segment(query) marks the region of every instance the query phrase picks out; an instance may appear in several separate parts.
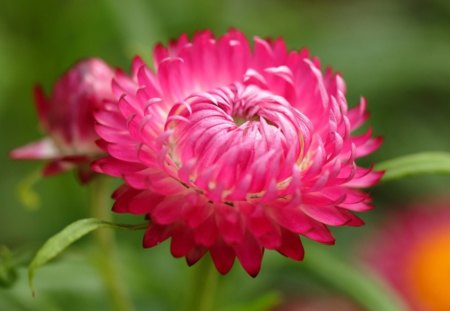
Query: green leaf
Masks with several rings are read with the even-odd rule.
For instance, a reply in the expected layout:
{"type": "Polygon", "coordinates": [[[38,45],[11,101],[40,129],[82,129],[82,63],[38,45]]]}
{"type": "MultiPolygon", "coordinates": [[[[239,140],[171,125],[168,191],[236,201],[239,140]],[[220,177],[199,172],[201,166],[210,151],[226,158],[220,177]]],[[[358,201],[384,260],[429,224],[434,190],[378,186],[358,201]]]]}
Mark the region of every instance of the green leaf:
{"type": "Polygon", "coordinates": [[[416,154],[404,156],[379,163],[376,167],[377,170],[384,170],[385,173],[382,179],[383,182],[400,179],[402,178],[419,175],[433,174],[446,175],[450,175],[450,153],[442,152],[424,152],[416,154]]]}
{"type": "Polygon", "coordinates": [[[87,234],[97,229],[102,228],[137,230],[144,229],[149,225],[147,224],[139,224],[135,225],[121,224],[117,224],[93,218],[89,218],[85,219],[79,220],[69,225],[52,237],[46,241],[44,245],[40,248],[31,262],[28,269],[28,273],[29,285],[32,290],[34,297],[33,280],[36,269],[50,261],[64,251],[67,247],[87,234]]]}
{"type": "Polygon", "coordinates": [[[351,262],[345,260],[333,254],[331,250],[326,250],[317,245],[310,244],[304,262],[298,266],[306,270],[307,273],[338,291],[352,298],[368,311],[406,311],[408,310],[401,299],[393,292],[389,288],[382,280],[378,278],[370,271],[357,267],[351,262]]]}
{"type": "Polygon", "coordinates": [[[8,288],[16,281],[17,275],[16,266],[14,262],[13,255],[9,249],[5,245],[0,245],[0,287],[8,288]]]}

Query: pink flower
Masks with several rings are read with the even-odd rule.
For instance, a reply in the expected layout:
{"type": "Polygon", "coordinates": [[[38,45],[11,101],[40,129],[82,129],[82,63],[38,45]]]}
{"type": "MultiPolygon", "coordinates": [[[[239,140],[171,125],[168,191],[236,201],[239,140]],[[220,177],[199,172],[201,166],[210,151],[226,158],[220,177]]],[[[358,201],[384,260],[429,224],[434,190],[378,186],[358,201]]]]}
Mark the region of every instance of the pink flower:
{"type": "Polygon", "coordinates": [[[224,274],[230,270],[236,257],[251,276],[259,274],[264,249],[273,249],[295,260],[302,260],[304,253],[300,235],[322,243],[333,244],[334,239],[327,226],[358,226],[364,223],[350,212],[370,210],[370,196],[357,189],[375,184],[382,174],[356,165],[354,160],[372,152],[379,147],[381,140],[371,138],[371,131],[359,136],[351,136],[351,132],[368,118],[364,98],[358,107],[348,110],[343,79],[329,69],[324,76],[317,58],[310,58],[307,50],[288,52],[282,39],[271,41],[255,38],[252,50],[243,34],[234,29],[217,39],[208,31],[197,33],[190,42],[185,34],[168,46],[157,45],[154,51],[154,72],[137,57],[133,62],[131,78],[119,73],[112,84],[118,99],[116,105],[109,105],[96,114],[97,130],[108,157],[97,161],[94,166],[95,171],[124,178],[125,184],[113,194],[115,199],[114,212],[147,215],[150,220],[143,242],[144,247],[152,247],[170,238],[173,257],[186,257],[189,266],[198,261],[206,252],[210,253],[218,271],[224,274]]]}
{"type": "Polygon", "coordinates": [[[37,112],[41,126],[48,136],[38,141],[16,149],[11,152],[11,157],[15,159],[31,159],[50,160],[43,171],[43,175],[52,175],[72,168],[77,166],[80,179],[84,182],[90,179],[93,173],[88,164],[102,153],[95,143],[98,138],[94,128],[95,120],[92,112],[103,107],[107,99],[113,99],[111,84],[114,72],[109,66],[99,59],[86,59],[77,63],[58,80],[50,97],[46,99],[42,87],[36,87],[34,92],[37,112]]]}
{"type": "Polygon", "coordinates": [[[434,200],[429,202],[417,204],[405,210],[400,211],[388,216],[389,221],[385,222],[369,244],[370,248],[364,247],[364,261],[368,264],[392,285],[405,299],[412,311],[450,311],[449,283],[450,279],[450,199],[442,199],[438,201],[434,200]]]}

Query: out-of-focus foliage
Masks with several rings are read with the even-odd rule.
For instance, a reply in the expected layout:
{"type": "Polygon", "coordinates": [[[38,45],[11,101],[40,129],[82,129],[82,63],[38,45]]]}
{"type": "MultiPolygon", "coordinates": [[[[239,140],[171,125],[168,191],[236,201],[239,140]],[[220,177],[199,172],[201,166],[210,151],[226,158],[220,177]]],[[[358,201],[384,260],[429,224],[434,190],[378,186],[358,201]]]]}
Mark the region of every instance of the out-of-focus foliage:
{"type": "MultiPolygon", "coordinates": [[[[372,116],[370,122],[375,132],[385,138],[384,146],[365,163],[383,160],[415,152],[434,150],[450,151],[450,2],[445,0],[316,1],[272,0],[223,0],[219,1],[187,0],[103,0],[99,1],[77,0],[9,1],[1,0],[0,21],[0,154],[1,175],[0,182],[0,244],[11,249],[13,257],[27,249],[35,249],[49,237],[71,222],[88,216],[87,190],[78,185],[71,174],[41,180],[33,187],[40,197],[40,208],[29,210],[18,197],[24,180],[40,167],[40,163],[14,162],[8,158],[9,150],[40,137],[31,91],[34,83],[42,83],[48,92],[56,78],[80,57],[97,56],[116,66],[128,69],[131,57],[138,52],[150,63],[152,46],[159,41],[166,42],[184,32],[191,34],[196,30],[209,28],[219,35],[231,27],[237,27],[250,36],[284,36],[290,48],[309,47],[313,55],[319,56],[324,67],[329,64],[342,73],[346,81],[350,105],[355,104],[361,94],[367,97],[372,116]]],[[[88,239],[79,243],[53,264],[43,268],[36,282],[37,298],[33,300],[26,284],[25,270],[20,269],[17,283],[10,289],[0,289],[0,310],[110,310],[109,304],[96,273],[90,265],[93,253],[88,239]]],[[[191,268],[170,256],[167,247],[145,250],[141,249],[140,233],[119,232],[119,251],[124,264],[122,274],[138,310],[177,310],[178,301],[187,297],[191,268]]],[[[260,276],[254,280],[250,279],[238,268],[220,282],[223,290],[219,293],[219,304],[231,298],[237,304],[260,296],[264,289],[293,294],[325,291],[320,284],[312,284],[284,265],[286,261],[276,255],[266,257],[260,276]]],[[[393,206],[404,205],[418,197],[435,195],[450,190],[450,178],[430,176],[412,178],[379,186],[373,192],[378,210],[363,217],[367,220],[369,229],[393,206]]],[[[355,230],[345,227],[336,233],[343,236],[332,251],[343,252],[351,247],[355,230]]],[[[121,222],[137,222],[135,218],[115,217],[121,222]]]]}
{"type": "Polygon", "coordinates": [[[7,288],[11,286],[16,281],[17,277],[17,273],[14,264],[13,257],[10,250],[6,247],[4,245],[0,245],[0,288],[7,288]]]}

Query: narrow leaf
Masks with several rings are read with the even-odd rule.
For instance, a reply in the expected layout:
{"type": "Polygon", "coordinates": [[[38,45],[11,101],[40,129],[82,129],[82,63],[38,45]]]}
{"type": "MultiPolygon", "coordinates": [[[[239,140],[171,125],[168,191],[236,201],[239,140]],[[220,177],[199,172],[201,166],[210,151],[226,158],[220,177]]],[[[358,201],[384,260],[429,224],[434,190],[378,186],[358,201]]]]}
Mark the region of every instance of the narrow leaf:
{"type": "Polygon", "coordinates": [[[17,268],[14,262],[13,255],[9,249],[5,245],[0,245],[0,287],[7,288],[11,286],[16,281],[17,277],[17,273],[16,268],[17,268]]]}
{"type": "Polygon", "coordinates": [[[39,249],[29,266],[28,271],[29,285],[32,290],[34,297],[33,280],[36,269],[45,264],[57,256],[73,243],[89,233],[97,229],[102,228],[124,229],[133,230],[145,229],[149,224],[126,225],[128,224],[117,224],[93,218],[88,218],[79,220],[69,225],[46,241],[43,246],[39,249]]]}
{"type": "Polygon", "coordinates": [[[357,267],[353,264],[335,255],[329,250],[319,249],[320,246],[312,244],[308,246],[308,252],[304,262],[299,266],[306,270],[311,276],[316,278],[344,294],[352,298],[368,311],[404,311],[408,310],[401,299],[393,292],[389,288],[385,283],[369,271],[357,267]]]}
{"type": "Polygon", "coordinates": [[[410,155],[400,157],[380,163],[376,166],[376,170],[384,170],[385,173],[382,179],[383,182],[419,175],[435,174],[442,175],[450,175],[450,153],[442,152],[425,152],[421,153],[410,155]]]}

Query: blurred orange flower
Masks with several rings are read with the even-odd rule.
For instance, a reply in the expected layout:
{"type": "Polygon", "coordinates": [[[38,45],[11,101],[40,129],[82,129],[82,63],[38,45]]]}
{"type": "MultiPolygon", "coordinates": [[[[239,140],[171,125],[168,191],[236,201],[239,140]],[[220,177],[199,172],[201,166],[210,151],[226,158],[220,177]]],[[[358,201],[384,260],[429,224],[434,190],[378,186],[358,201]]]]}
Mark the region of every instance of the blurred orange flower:
{"type": "Polygon", "coordinates": [[[450,311],[450,199],[446,200],[434,201],[413,206],[407,210],[398,212],[390,218],[388,222],[381,226],[374,241],[368,244],[370,249],[365,252],[365,257],[372,267],[384,277],[405,299],[413,311],[450,311]]]}

